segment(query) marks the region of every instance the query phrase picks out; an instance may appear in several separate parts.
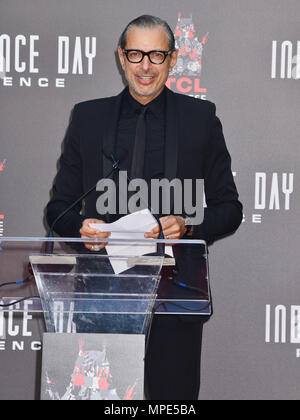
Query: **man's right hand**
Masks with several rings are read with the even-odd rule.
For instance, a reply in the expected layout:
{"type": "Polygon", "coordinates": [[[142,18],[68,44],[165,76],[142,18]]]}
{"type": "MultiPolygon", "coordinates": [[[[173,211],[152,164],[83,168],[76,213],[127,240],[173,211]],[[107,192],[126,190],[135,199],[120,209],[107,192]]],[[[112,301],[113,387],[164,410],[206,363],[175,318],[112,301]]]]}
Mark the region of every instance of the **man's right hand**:
{"type": "MultiPolygon", "coordinates": [[[[81,238],[95,239],[100,238],[102,239],[107,238],[110,236],[110,232],[101,232],[100,230],[92,228],[88,225],[91,223],[101,223],[101,224],[105,223],[104,221],[97,219],[85,219],[80,230],[81,238]]],[[[86,248],[92,251],[93,251],[93,247],[98,246],[97,250],[104,248],[107,244],[107,242],[98,242],[100,243],[94,242],[96,243],[86,243],[84,244],[86,248]]]]}

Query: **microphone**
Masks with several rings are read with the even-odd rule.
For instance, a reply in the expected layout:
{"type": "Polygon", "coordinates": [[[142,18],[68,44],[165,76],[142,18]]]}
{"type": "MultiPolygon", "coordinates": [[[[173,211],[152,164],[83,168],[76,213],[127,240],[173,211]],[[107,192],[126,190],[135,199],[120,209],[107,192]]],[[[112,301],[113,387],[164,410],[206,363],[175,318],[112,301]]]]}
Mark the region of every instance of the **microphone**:
{"type": "MultiPolygon", "coordinates": [[[[49,232],[47,236],[49,238],[53,237],[53,231],[56,224],[56,223],[70,211],[96,188],[99,181],[99,179],[91,188],[83,194],[66,208],[63,212],[61,212],[51,224],[49,232]]],[[[116,169],[119,169],[119,160],[115,161],[114,161],[112,169],[102,178],[104,179],[108,178],[116,169]]],[[[47,241],[45,247],[45,253],[50,254],[54,253],[53,252],[54,246],[54,242],[51,242],[47,241]]]]}
{"type": "MultiPolygon", "coordinates": [[[[164,239],[163,231],[161,223],[158,216],[154,214],[153,210],[143,198],[139,193],[138,195],[139,197],[147,207],[150,212],[157,222],[159,227],[159,234],[158,239],[164,239]]],[[[108,155],[105,156],[108,157],[112,160],[113,164],[113,167],[117,168],[120,173],[122,171],[121,170],[119,166],[119,160],[116,160],[112,152],[108,155]]],[[[165,256],[165,244],[163,243],[157,243],[157,254],[161,256],[165,256]]],[[[127,175],[127,179],[130,183],[131,179],[128,175],[127,175]]]]}

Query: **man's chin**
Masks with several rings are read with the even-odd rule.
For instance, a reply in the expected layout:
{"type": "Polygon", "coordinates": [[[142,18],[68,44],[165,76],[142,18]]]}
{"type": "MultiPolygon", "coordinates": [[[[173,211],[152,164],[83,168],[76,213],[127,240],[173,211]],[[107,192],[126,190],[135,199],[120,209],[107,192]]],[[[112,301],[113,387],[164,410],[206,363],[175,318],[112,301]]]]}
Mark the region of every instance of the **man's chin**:
{"type": "Polygon", "coordinates": [[[158,96],[163,89],[164,88],[159,88],[154,90],[142,89],[130,87],[131,94],[138,100],[139,100],[142,102],[145,100],[151,100],[158,96]]]}

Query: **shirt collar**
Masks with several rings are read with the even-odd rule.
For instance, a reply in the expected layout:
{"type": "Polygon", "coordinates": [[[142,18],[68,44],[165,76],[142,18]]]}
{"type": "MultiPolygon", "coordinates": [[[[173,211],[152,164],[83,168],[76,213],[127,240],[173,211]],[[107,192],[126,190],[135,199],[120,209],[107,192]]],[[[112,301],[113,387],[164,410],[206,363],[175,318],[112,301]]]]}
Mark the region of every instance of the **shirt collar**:
{"type": "MultiPolygon", "coordinates": [[[[163,114],[165,103],[166,92],[166,88],[164,88],[162,92],[153,100],[146,105],[156,117],[161,117],[163,114]]],[[[125,103],[128,107],[128,111],[131,113],[132,112],[136,112],[140,113],[141,108],[145,106],[141,104],[133,98],[129,91],[128,87],[127,86],[125,93],[125,98],[124,96],[125,103]]]]}

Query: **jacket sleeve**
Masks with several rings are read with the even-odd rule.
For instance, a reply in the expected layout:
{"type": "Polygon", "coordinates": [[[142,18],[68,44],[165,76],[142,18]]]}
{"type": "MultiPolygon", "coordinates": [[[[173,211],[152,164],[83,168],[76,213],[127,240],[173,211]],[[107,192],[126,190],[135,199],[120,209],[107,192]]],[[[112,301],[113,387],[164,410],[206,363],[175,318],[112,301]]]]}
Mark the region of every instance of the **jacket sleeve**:
{"type": "Polygon", "coordinates": [[[238,193],[233,178],[231,167],[231,158],[226,146],[221,123],[215,113],[216,109],[215,105],[211,103],[212,112],[211,119],[211,129],[210,136],[206,145],[204,164],[204,183],[206,203],[207,207],[204,210],[204,216],[203,223],[194,227],[193,238],[197,238],[204,239],[209,245],[216,240],[235,232],[241,223],[243,215],[242,210],[242,205],[238,199],[238,193]]]}
{"type": "Polygon", "coordinates": [[[80,138],[79,115],[78,106],[76,105],[73,110],[68,128],[64,140],[63,149],[64,149],[59,161],[59,169],[53,185],[52,193],[52,197],[46,208],[46,218],[50,229],[64,237],[80,237],[79,230],[85,217],[80,214],[81,208],[81,204],[79,204],[72,209],[68,211],[64,217],[59,218],[62,213],[83,194],[82,177],[82,166],[80,148],[80,138]]]}

